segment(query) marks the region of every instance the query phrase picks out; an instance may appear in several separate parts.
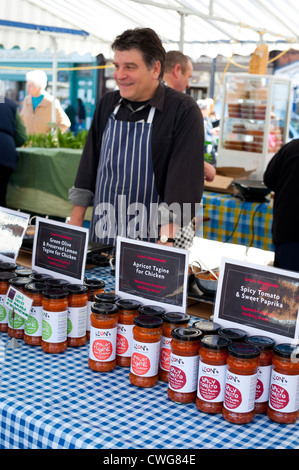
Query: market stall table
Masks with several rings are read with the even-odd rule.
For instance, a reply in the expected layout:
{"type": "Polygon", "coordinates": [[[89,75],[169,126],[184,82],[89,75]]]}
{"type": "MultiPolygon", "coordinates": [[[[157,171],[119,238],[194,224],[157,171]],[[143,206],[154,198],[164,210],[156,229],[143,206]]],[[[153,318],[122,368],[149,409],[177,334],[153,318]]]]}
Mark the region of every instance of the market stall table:
{"type": "Polygon", "coordinates": [[[217,193],[205,191],[203,197],[204,215],[205,219],[203,227],[203,234],[204,238],[225,242],[229,242],[258,248],[270,251],[274,251],[274,247],[272,241],[272,234],[271,230],[273,213],[271,202],[247,202],[240,199],[229,194],[217,193]]]}
{"type": "MultiPolygon", "coordinates": [[[[1,422],[1,433],[0,448],[5,449],[182,449],[291,449],[299,448],[299,424],[281,425],[271,421],[264,415],[256,415],[253,421],[246,425],[233,425],[223,419],[221,415],[208,415],[198,411],[195,404],[180,405],[170,401],[167,396],[167,384],[160,381],[157,386],[149,389],[138,388],[130,384],[128,368],[117,367],[109,373],[93,372],[88,366],[89,343],[80,348],[69,348],[62,354],[47,354],[39,347],[28,346],[22,340],[18,340],[20,347],[16,349],[5,349],[9,339],[7,333],[1,333],[1,400],[0,404],[1,422]]],[[[106,280],[106,291],[114,290],[114,280],[108,268],[96,267],[87,270],[87,277],[97,277],[106,280]]]]}

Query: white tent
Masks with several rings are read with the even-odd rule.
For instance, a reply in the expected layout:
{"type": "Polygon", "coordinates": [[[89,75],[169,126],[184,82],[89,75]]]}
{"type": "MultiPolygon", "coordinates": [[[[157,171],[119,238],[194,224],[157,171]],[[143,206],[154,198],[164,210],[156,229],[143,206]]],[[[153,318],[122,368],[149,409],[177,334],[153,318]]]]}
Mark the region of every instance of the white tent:
{"type": "Polygon", "coordinates": [[[57,49],[66,53],[77,51],[80,55],[88,52],[92,55],[102,54],[106,57],[111,57],[110,45],[116,36],[126,29],[137,27],[150,27],[156,30],[163,41],[166,50],[181,49],[195,61],[203,54],[213,58],[220,54],[229,57],[234,54],[249,55],[255,50],[257,43],[261,40],[267,43],[270,50],[285,50],[290,48],[299,49],[298,27],[299,21],[299,9],[298,2],[293,0],[84,0],[0,0],[0,43],[6,50],[18,45],[22,50],[33,46],[37,51],[53,47],[53,37],[55,37],[57,49]],[[75,29],[86,34],[80,35],[44,30],[40,28],[31,31],[27,26],[15,28],[5,20],[33,25],[75,29]]]}

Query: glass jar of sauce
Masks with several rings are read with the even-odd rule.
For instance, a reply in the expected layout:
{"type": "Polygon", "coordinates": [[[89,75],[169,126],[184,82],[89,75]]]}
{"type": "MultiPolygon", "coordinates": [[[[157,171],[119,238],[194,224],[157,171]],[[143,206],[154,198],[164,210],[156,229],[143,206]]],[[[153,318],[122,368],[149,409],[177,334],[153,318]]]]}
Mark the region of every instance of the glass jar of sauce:
{"type": "Polygon", "coordinates": [[[10,285],[9,283],[10,279],[11,279],[17,276],[14,272],[2,271],[4,272],[0,272],[0,332],[7,332],[8,328],[8,310],[4,304],[7,292],[10,285]]]}
{"type": "Polygon", "coordinates": [[[247,337],[247,333],[244,331],[240,329],[236,328],[222,328],[218,330],[217,334],[228,339],[232,342],[244,342],[246,337],[247,337]]]}
{"type": "Polygon", "coordinates": [[[172,330],[171,352],[169,378],[169,383],[167,393],[170,400],[179,403],[190,403],[195,401],[197,392],[197,383],[199,359],[199,355],[201,331],[196,328],[190,327],[191,328],[181,327],[172,330]]]}
{"type": "Polygon", "coordinates": [[[98,372],[108,372],[113,370],[116,365],[116,340],[118,316],[118,309],[115,304],[103,303],[93,303],[91,307],[92,312],[91,317],[90,343],[88,364],[91,369],[98,372]]]}
{"type": "Polygon", "coordinates": [[[221,413],[223,405],[225,384],[227,367],[226,362],[228,354],[228,346],[231,342],[226,338],[216,335],[205,335],[201,340],[199,370],[198,375],[196,405],[199,410],[206,413],[214,414],[221,413]]]}
{"type": "Polygon", "coordinates": [[[259,365],[257,374],[257,381],[255,401],[255,414],[265,413],[267,410],[269,395],[272,366],[273,349],[275,342],[272,338],[257,335],[255,336],[250,336],[246,338],[245,342],[249,344],[254,344],[260,348],[260,352],[259,365]]]}
{"type": "Polygon", "coordinates": [[[161,335],[162,335],[162,318],[146,314],[137,316],[134,320],[133,335],[133,343],[131,363],[129,378],[131,383],[135,386],[142,387],[152,387],[156,385],[159,377],[158,373],[161,335]]]}
{"type": "Polygon", "coordinates": [[[124,367],[130,367],[131,362],[133,339],[133,334],[134,320],[139,314],[138,308],[141,306],[140,302],[134,300],[126,299],[119,299],[115,304],[118,308],[117,340],[116,355],[116,361],[117,365],[124,367]]]}
{"type": "Polygon", "coordinates": [[[259,364],[260,349],[256,346],[252,344],[240,343],[233,343],[228,346],[227,370],[225,386],[225,392],[222,413],[224,419],[232,423],[241,424],[249,423],[253,420],[255,413],[254,409],[255,405],[255,398],[257,378],[257,372],[259,364]]]}
{"type": "Polygon", "coordinates": [[[92,312],[91,311],[91,306],[94,301],[98,302],[100,301],[95,299],[96,294],[104,293],[105,291],[105,282],[99,279],[85,279],[84,284],[87,288],[87,297],[88,295],[86,314],[86,336],[88,341],[90,338],[90,330],[91,324],[90,317],[92,312]]]}
{"type": "Polygon", "coordinates": [[[88,298],[87,291],[87,286],[78,284],[68,284],[68,311],[67,334],[67,342],[68,346],[72,347],[76,347],[83,346],[86,342],[87,338],[86,333],[86,327],[87,305],[88,298]]]}
{"type": "Polygon", "coordinates": [[[298,346],[293,346],[290,344],[282,343],[274,346],[272,364],[273,365],[270,384],[270,391],[267,412],[268,417],[273,421],[284,424],[295,423],[299,416],[299,397],[298,393],[299,387],[299,357],[298,346]]]}
{"type": "Polygon", "coordinates": [[[139,309],[139,313],[142,315],[147,315],[156,316],[160,318],[166,313],[166,310],[162,307],[154,305],[141,305],[139,309]]]}
{"type": "Polygon", "coordinates": [[[50,287],[44,286],[42,304],[43,308],[42,335],[41,348],[48,353],[63,353],[67,348],[67,319],[68,297],[68,291],[63,288],[50,287]]]}
{"type": "Polygon", "coordinates": [[[169,312],[162,315],[163,322],[162,327],[161,346],[160,350],[159,373],[159,379],[162,381],[167,383],[169,379],[170,362],[171,350],[171,342],[172,338],[171,333],[174,328],[181,327],[188,327],[190,317],[188,314],[179,312],[169,312]]]}
{"type": "MultiPolygon", "coordinates": [[[[23,339],[24,335],[24,330],[25,318],[11,310],[9,310],[8,319],[8,325],[7,332],[10,337],[14,337],[18,339],[23,339]]],[[[24,289],[25,285],[29,282],[29,278],[25,277],[20,277],[16,276],[9,280],[9,284],[19,291],[25,294],[24,289]]]]}
{"type": "Polygon", "coordinates": [[[42,324],[43,310],[42,303],[43,295],[42,293],[45,288],[45,284],[41,282],[29,282],[24,288],[25,294],[33,300],[29,316],[25,321],[24,330],[24,342],[30,345],[37,346],[41,345],[42,335],[42,324]]]}
{"type": "Polygon", "coordinates": [[[219,330],[221,329],[220,325],[209,320],[196,320],[192,325],[192,327],[199,329],[202,333],[202,338],[207,335],[217,335],[219,330]]]}

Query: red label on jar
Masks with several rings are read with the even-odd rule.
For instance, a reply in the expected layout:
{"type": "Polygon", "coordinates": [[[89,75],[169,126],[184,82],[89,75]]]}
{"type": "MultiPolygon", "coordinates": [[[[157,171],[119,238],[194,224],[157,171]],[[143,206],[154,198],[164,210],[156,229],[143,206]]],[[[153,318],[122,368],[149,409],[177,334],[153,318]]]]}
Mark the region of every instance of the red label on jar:
{"type": "Polygon", "coordinates": [[[149,371],[150,367],[150,361],[148,357],[139,353],[134,352],[132,356],[131,363],[131,371],[137,375],[143,375],[147,373],[149,371]]]}
{"type": "Polygon", "coordinates": [[[185,386],[186,382],[186,375],[184,371],[175,366],[171,365],[170,369],[169,378],[169,383],[170,387],[174,390],[178,390],[183,388],[185,386]]]}
{"type": "Polygon", "coordinates": [[[129,344],[127,339],[122,335],[121,336],[118,332],[117,337],[117,343],[116,354],[118,355],[125,354],[127,351],[129,347],[129,344]]]}
{"type": "Polygon", "coordinates": [[[169,371],[170,367],[170,363],[171,351],[170,349],[162,348],[160,354],[160,367],[165,370],[168,371],[169,371]]]}
{"type": "Polygon", "coordinates": [[[231,385],[227,384],[226,383],[225,392],[225,399],[224,397],[225,402],[225,406],[229,409],[234,409],[240,406],[242,402],[242,396],[239,390],[235,387],[231,385]]]}
{"type": "Polygon", "coordinates": [[[201,376],[199,380],[199,391],[202,398],[203,399],[209,401],[214,400],[219,396],[221,389],[220,383],[214,378],[209,377],[205,376],[201,376]]]}
{"type": "Polygon", "coordinates": [[[256,390],[256,394],[255,399],[257,400],[261,397],[264,392],[264,386],[262,381],[258,379],[257,381],[256,390]]]}
{"type": "Polygon", "coordinates": [[[92,347],[92,351],[94,356],[99,360],[106,360],[111,356],[113,348],[111,342],[106,340],[98,339],[93,342],[92,347]]]}
{"type": "Polygon", "coordinates": [[[282,387],[278,385],[274,384],[272,384],[270,390],[270,399],[271,407],[275,409],[282,409],[286,407],[288,405],[289,401],[289,395],[287,391],[282,387]]]}

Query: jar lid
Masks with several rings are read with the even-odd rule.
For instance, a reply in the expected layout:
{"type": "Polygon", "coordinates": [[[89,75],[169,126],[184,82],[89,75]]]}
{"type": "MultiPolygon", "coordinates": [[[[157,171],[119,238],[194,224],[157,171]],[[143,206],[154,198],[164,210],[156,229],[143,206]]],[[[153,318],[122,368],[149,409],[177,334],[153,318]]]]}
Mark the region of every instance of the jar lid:
{"type": "Polygon", "coordinates": [[[135,300],[127,299],[120,299],[115,302],[118,308],[128,310],[136,310],[141,306],[141,302],[135,300]]]}
{"type": "Polygon", "coordinates": [[[232,343],[227,346],[229,347],[228,348],[229,354],[235,357],[242,359],[250,359],[259,357],[260,353],[260,349],[259,347],[252,344],[242,343],[232,343]]]}
{"type": "Polygon", "coordinates": [[[165,323],[176,324],[181,324],[188,323],[190,319],[190,317],[188,314],[180,312],[168,312],[164,314],[163,314],[162,318],[165,323]]]}
{"type": "Polygon", "coordinates": [[[48,285],[44,285],[44,289],[42,293],[43,293],[43,297],[50,299],[60,299],[67,298],[68,294],[67,290],[63,288],[47,286],[48,285]]]}
{"type": "Polygon", "coordinates": [[[37,282],[33,281],[27,283],[24,288],[26,292],[31,293],[42,293],[43,290],[45,290],[45,284],[42,282],[37,282]]]}
{"type": "Polygon", "coordinates": [[[0,262],[0,271],[8,271],[15,270],[17,268],[17,264],[13,263],[4,262],[0,262]]]}
{"type": "Polygon", "coordinates": [[[9,282],[12,285],[17,288],[18,287],[23,287],[30,281],[28,277],[20,277],[16,276],[16,277],[10,279],[9,282]]]}
{"type": "Polygon", "coordinates": [[[166,311],[165,309],[159,306],[151,305],[145,305],[139,307],[139,311],[141,315],[152,315],[161,317],[166,311]]]}
{"type": "Polygon", "coordinates": [[[99,279],[85,279],[84,282],[84,286],[85,284],[88,288],[89,289],[96,289],[103,288],[105,287],[105,283],[103,280],[99,279]]]}
{"type": "Polygon", "coordinates": [[[191,327],[180,327],[172,330],[171,334],[173,338],[183,341],[197,341],[201,339],[202,333],[199,329],[191,327]]]}
{"type": "Polygon", "coordinates": [[[291,358],[291,356],[294,356],[297,360],[299,357],[299,352],[298,345],[294,345],[287,343],[282,343],[274,346],[273,351],[273,352],[277,355],[284,358],[291,358]],[[297,353],[296,351],[297,349],[297,353]]]}
{"type": "Polygon", "coordinates": [[[54,278],[50,275],[36,272],[34,272],[29,276],[31,280],[38,281],[43,281],[51,279],[53,279],[54,278]]]}
{"type": "Polygon", "coordinates": [[[208,320],[209,321],[203,320],[198,320],[200,321],[195,321],[192,326],[193,327],[198,329],[202,331],[203,335],[207,333],[211,335],[214,334],[216,334],[221,327],[219,324],[213,322],[208,320]]]}
{"type": "Polygon", "coordinates": [[[59,287],[66,286],[68,287],[70,283],[66,279],[50,278],[48,279],[46,279],[45,282],[48,286],[59,287]]]}
{"type": "Polygon", "coordinates": [[[246,337],[245,342],[251,344],[253,344],[257,346],[262,350],[272,350],[275,345],[275,341],[271,338],[270,337],[255,335],[257,336],[254,336],[246,337]]]}
{"type": "Polygon", "coordinates": [[[99,303],[95,302],[91,305],[91,311],[97,314],[104,315],[114,314],[114,313],[118,312],[118,310],[117,306],[113,303],[97,302],[99,303]]]}
{"type": "Polygon", "coordinates": [[[16,275],[20,277],[28,277],[32,274],[32,270],[28,268],[19,268],[15,270],[16,275]]]}
{"type": "Polygon", "coordinates": [[[3,282],[8,281],[13,278],[17,277],[18,276],[14,273],[16,272],[12,272],[2,271],[4,272],[0,272],[0,283],[1,281],[3,282]]]}
{"type": "Polygon", "coordinates": [[[222,337],[218,335],[205,335],[201,340],[201,346],[205,347],[205,348],[213,350],[226,350],[231,342],[228,338],[222,337]]]}
{"type": "Polygon", "coordinates": [[[114,303],[121,298],[117,295],[111,292],[112,293],[101,293],[95,294],[95,302],[114,303]]]}
{"type": "Polygon", "coordinates": [[[246,334],[243,330],[235,328],[224,328],[217,331],[220,336],[223,336],[231,340],[232,342],[241,341],[245,339],[247,335],[246,334]]]}
{"type": "Polygon", "coordinates": [[[78,284],[71,284],[67,285],[68,294],[73,295],[77,295],[86,293],[88,289],[88,287],[84,285],[78,284]]]}
{"type": "Polygon", "coordinates": [[[145,314],[146,315],[138,315],[138,316],[134,318],[134,324],[141,327],[150,329],[152,328],[156,328],[161,326],[163,322],[162,318],[153,315],[149,315],[145,314]]]}

